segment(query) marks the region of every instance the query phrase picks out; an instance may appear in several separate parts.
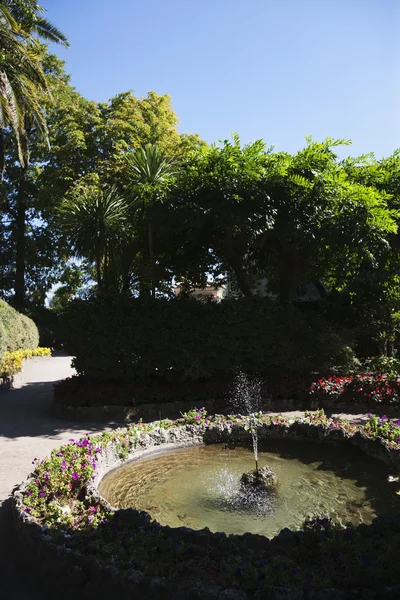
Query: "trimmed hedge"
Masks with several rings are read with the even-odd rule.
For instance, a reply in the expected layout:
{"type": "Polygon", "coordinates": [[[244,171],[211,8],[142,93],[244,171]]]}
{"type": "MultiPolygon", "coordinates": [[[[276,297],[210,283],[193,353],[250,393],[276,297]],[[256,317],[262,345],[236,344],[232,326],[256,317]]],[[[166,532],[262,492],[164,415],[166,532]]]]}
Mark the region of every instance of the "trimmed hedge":
{"type": "Polygon", "coordinates": [[[0,322],[2,326],[0,329],[0,333],[2,340],[0,343],[0,359],[7,352],[13,352],[20,349],[24,350],[37,348],[39,341],[39,335],[38,330],[34,322],[28,317],[19,313],[4,301],[0,300],[0,322]]]}
{"type": "Polygon", "coordinates": [[[3,357],[7,350],[6,331],[6,330],[0,317],[0,358],[3,357]]]}
{"type": "Polygon", "coordinates": [[[192,382],[220,379],[226,381],[239,371],[263,377],[283,373],[287,375],[353,371],[357,364],[354,354],[341,335],[331,329],[317,314],[297,312],[290,322],[284,319],[275,303],[265,298],[226,300],[220,303],[202,303],[195,300],[147,300],[116,297],[101,297],[87,300],[74,300],[64,312],[65,349],[74,356],[73,364],[78,373],[98,381],[173,382],[192,382]]]}

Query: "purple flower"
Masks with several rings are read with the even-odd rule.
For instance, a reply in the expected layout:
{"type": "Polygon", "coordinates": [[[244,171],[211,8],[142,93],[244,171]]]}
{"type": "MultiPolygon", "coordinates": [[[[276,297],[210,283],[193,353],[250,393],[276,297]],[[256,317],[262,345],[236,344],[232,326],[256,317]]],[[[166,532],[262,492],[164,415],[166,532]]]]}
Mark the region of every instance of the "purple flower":
{"type": "Polygon", "coordinates": [[[66,469],[66,462],[67,461],[63,460],[60,467],[60,470],[63,471],[66,469]]]}
{"type": "Polygon", "coordinates": [[[27,491],[27,496],[31,496],[32,494],[32,492],[31,491],[27,491]]]}
{"type": "Polygon", "coordinates": [[[200,416],[197,415],[196,417],[196,421],[200,421],[201,417],[200,419],[200,416]]]}
{"type": "Polygon", "coordinates": [[[29,508],[25,508],[24,511],[26,513],[30,513],[31,511],[31,509],[29,508]]]}
{"type": "Polygon", "coordinates": [[[79,474],[76,472],[75,471],[72,475],[72,479],[76,481],[79,480],[79,474]]]}
{"type": "Polygon", "coordinates": [[[381,422],[388,421],[388,417],[385,415],[384,414],[381,418],[381,422]]]}
{"type": "Polygon", "coordinates": [[[39,495],[39,497],[44,497],[45,495],[45,493],[44,492],[40,492],[39,495]]]}

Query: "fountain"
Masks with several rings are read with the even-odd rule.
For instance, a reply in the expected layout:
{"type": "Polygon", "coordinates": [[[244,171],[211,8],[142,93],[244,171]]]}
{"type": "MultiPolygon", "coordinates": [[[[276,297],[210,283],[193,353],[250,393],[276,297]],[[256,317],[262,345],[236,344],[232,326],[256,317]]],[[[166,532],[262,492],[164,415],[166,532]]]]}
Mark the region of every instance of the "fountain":
{"type": "Polygon", "coordinates": [[[99,493],[117,508],[131,508],[147,511],[158,523],[172,527],[185,527],[196,530],[207,527],[210,531],[239,534],[252,533],[273,537],[285,528],[300,529],[308,517],[324,515],[341,525],[371,523],[376,516],[395,513],[399,498],[388,487],[387,479],[389,472],[381,462],[368,458],[355,448],[321,445],[311,441],[303,442],[271,438],[258,425],[258,413],[261,407],[261,383],[242,373],[237,378],[231,399],[235,405],[236,412],[249,415],[240,428],[233,428],[229,434],[223,425],[220,430],[211,428],[203,444],[172,450],[149,456],[122,466],[104,477],[99,487],[99,493]],[[243,441],[243,431],[251,435],[253,453],[240,446],[243,441]]]}
{"type": "Polygon", "coordinates": [[[243,474],[240,481],[243,488],[253,488],[259,491],[267,491],[277,483],[277,476],[269,466],[265,466],[260,469],[258,462],[258,435],[257,422],[255,416],[255,412],[261,410],[261,382],[255,378],[251,378],[241,371],[235,379],[234,386],[234,390],[232,395],[234,407],[239,407],[241,411],[249,415],[249,420],[248,429],[251,433],[253,450],[255,465],[255,470],[243,474]]]}
{"type": "Polygon", "coordinates": [[[241,485],[245,488],[250,487],[256,489],[254,490],[267,491],[273,487],[277,484],[277,477],[274,471],[269,466],[265,466],[261,468],[251,471],[247,473],[243,473],[241,480],[241,485]]]}

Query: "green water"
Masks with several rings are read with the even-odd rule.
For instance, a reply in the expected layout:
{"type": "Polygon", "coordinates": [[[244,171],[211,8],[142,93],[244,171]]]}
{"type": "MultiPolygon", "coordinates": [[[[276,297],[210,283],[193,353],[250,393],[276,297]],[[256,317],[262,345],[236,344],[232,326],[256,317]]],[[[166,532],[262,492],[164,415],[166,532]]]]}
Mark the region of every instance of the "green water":
{"type": "Polygon", "coordinates": [[[327,516],[339,523],[370,524],[375,517],[390,514],[400,510],[399,482],[388,482],[388,477],[397,475],[386,466],[351,447],[340,448],[310,443],[275,443],[267,452],[259,452],[259,467],[269,464],[278,476],[278,485],[274,492],[265,495],[242,493],[239,482],[241,474],[254,468],[254,455],[247,449],[226,449],[221,445],[201,446],[171,451],[128,463],[105,477],[100,484],[99,492],[115,507],[147,510],[161,525],[186,526],[195,529],[207,527],[212,531],[240,534],[250,532],[272,537],[285,527],[298,530],[308,515],[327,516]]]}

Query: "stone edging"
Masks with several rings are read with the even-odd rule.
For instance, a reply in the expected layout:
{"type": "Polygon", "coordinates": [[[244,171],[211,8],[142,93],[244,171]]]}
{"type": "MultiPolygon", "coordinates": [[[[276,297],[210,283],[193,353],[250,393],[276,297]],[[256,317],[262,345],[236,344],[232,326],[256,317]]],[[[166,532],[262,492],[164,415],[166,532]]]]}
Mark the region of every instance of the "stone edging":
{"type": "MultiPolygon", "coordinates": [[[[141,419],[146,422],[167,418],[179,418],[181,414],[193,408],[193,401],[177,401],[169,402],[148,403],[130,407],[114,405],[92,406],[84,406],[54,402],[52,406],[52,412],[57,418],[82,422],[95,422],[106,423],[110,422],[121,423],[127,423],[141,419]]],[[[400,407],[384,406],[368,407],[362,404],[347,405],[326,401],[322,403],[314,402],[300,402],[295,399],[283,399],[279,400],[267,401],[263,404],[262,409],[277,413],[298,410],[316,410],[321,408],[330,412],[354,414],[372,412],[378,415],[386,415],[390,417],[396,417],[400,411],[400,407]]],[[[226,412],[226,401],[208,400],[197,404],[204,407],[208,413],[213,414],[220,412],[226,412]]]]}
{"type": "MultiPolygon", "coordinates": [[[[235,589],[225,590],[218,586],[206,585],[193,581],[182,581],[179,585],[164,578],[151,578],[138,571],[121,571],[90,556],[86,556],[62,546],[56,546],[46,531],[34,522],[30,515],[24,512],[23,494],[29,480],[13,491],[12,513],[13,529],[21,554],[30,561],[34,560],[35,572],[55,581],[57,587],[64,586],[68,597],[71,593],[79,592],[79,597],[98,599],[112,595],[122,599],[139,598],[156,600],[164,598],[203,600],[245,600],[249,597],[243,591],[235,589]]],[[[111,443],[104,449],[99,457],[94,481],[86,486],[86,493],[97,498],[104,507],[115,511],[123,522],[132,527],[150,522],[150,515],[146,512],[133,509],[115,510],[99,495],[97,488],[104,475],[129,460],[136,460],[151,453],[202,443],[232,443],[238,445],[249,444],[249,433],[240,425],[186,425],[167,429],[157,428],[141,437],[138,446],[131,452],[126,460],[120,460],[115,443],[111,443]]],[[[287,425],[262,424],[259,428],[260,442],[267,439],[287,439],[326,442],[345,442],[353,444],[361,449],[367,454],[385,462],[400,471],[400,449],[390,447],[380,438],[369,438],[359,431],[350,436],[342,429],[330,429],[325,425],[298,421],[287,425]]],[[[226,538],[225,534],[213,534],[207,530],[195,531],[184,527],[176,528],[163,528],[191,540],[198,536],[208,536],[220,540],[226,538]]],[[[295,534],[284,529],[274,540],[251,534],[236,536],[254,543],[268,544],[295,534]]],[[[315,598],[343,598],[343,592],[338,589],[320,590],[315,598]]],[[[301,599],[304,595],[298,590],[292,590],[293,594],[289,591],[285,598],[301,599]]],[[[279,589],[271,588],[268,599],[281,598],[279,589]]],[[[394,597],[400,589],[387,589],[382,597],[394,597]]],[[[252,598],[261,600],[264,596],[256,595],[252,598]]]]}

